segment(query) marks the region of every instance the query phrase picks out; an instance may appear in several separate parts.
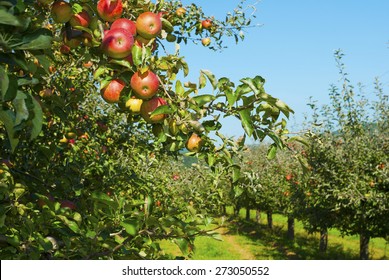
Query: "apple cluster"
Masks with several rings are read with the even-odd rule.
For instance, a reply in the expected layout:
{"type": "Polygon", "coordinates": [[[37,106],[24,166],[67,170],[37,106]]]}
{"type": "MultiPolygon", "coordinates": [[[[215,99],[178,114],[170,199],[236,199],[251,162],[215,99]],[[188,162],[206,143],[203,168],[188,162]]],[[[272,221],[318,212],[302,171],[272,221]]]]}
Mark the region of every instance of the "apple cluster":
{"type": "MultiPolygon", "coordinates": [[[[155,39],[160,36],[163,28],[163,12],[157,13],[146,11],[140,14],[133,20],[123,17],[123,0],[99,0],[95,9],[90,9],[89,5],[75,7],[67,1],[57,0],[51,6],[51,15],[54,22],[64,25],[62,53],[69,53],[71,49],[79,46],[83,41],[84,45],[98,48],[100,53],[109,61],[121,62],[131,66],[133,73],[128,80],[123,77],[112,77],[102,82],[100,92],[101,96],[107,103],[118,104],[120,108],[124,109],[134,115],[140,115],[147,123],[156,124],[163,122],[166,117],[166,114],[151,114],[160,106],[167,105],[167,101],[157,95],[160,88],[161,78],[148,67],[140,67],[134,64],[133,56],[134,48],[142,48],[147,47],[153,52],[156,48],[155,39]]],[[[202,144],[201,137],[193,133],[186,143],[189,151],[200,151],[202,144]]],[[[213,21],[205,18],[201,23],[203,29],[210,29],[213,21]]],[[[187,11],[181,7],[176,10],[177,17],[182,17],[187,11]]],[[[202,43],[206,45],[210,45],[210,39],[206,38],[202,43]]],[[[37,0],[44,1],[46,5],[54,0],[37,0]]]]}

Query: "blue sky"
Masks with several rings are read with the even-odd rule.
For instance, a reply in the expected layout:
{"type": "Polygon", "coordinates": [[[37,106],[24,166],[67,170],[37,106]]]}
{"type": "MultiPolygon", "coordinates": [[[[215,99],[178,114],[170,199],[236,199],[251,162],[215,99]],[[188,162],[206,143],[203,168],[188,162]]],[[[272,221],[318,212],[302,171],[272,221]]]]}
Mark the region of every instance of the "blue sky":
{"type": "MultiPolygon", "coordinates": [[[[290,120],[290,128],[297,130],[303,119],[303,115],[310,112],[306,104],[311,95],[321,104],[328,103],[328,91],[330,84],[337,83],[339,78],[333,54],[336,49],[342,49],[346,55],[344,61],[353,84],[361,83],[365,85],[367,92],[371,91],[375,77],[379,77],[387,93],[389,85],[389,0],[371,0],[367,1],[351,0],[322,0],[318,1],[298,0],[262,0],[257,5],[255,24],[262,25],[257,28],[246,29],[246,39],[237,45],[231,40],[228,48],[222,52],[213,52],[201,46],[181,46],[182,53],[186,58],[191,71],[190,80],[196,80],[200,69],[209,69],[219,78],[225,76],[236,82],[241,78],[262,75],[266,80],[265,88],[269,94],[279,98],[291,106],[296,113],[290,120]]],[[[188,1],[184,0],[184,4],[193,2],[202,7],[206,14],[223,19],[227,11],[232,11],[240,0],[200,0],[188,1]]],[[[227,121],[224,125],[224,133],[230,136],[241,135],[243,131],[238,123],[227,121]]],[[[253,4],[254,0],[247,0],[246,4],[253,4]]]]}

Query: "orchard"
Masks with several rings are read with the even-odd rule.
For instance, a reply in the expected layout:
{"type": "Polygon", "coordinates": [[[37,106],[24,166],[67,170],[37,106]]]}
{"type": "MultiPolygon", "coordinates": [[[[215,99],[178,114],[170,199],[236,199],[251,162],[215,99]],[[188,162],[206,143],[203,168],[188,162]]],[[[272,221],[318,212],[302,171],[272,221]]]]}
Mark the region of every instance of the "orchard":
{"type": "MultiPolygon", "coordinates": [[[[205,15],[200,7],[195,5],[183,6],[180,1],[153,1],[92,0],[68,1],[32,0],[28,1],[4,1],[0,3],[0,103],[1,186],[0,191],[0,246],[2,259],[154,259],[175,257],[163,254],[159,244],[162,239],[175,242],[185,256],[192,252],[195,237],[201,235],[215,236],[215,231],[204,229],[211,221],[209,214],[220,206],[211,204],[220,200],[219,186],[233,189],[240,177],[240,166],[235,163],[235,158],[245,145],[245,137],[251,137],[260,141],[269,136],[274,142],[271,151],[283,147],[285,124],[278,119],[288,117],[292,110],[280,100],[265,93],[263,77],[242,78],[237,86],[227,78],[218,79],[210,70],[201,70],[198,81],[185,80],[191,68],[180,54],[178,45],[196,44],[214,51],[224,48],[223,38],[232,37],[238,42],[251,19],[242,10],[228,15],[224,21],[205,15]],[[198,189],[187,190],[184,183],[178,185],[183,175],[169,167],[169,162],[184,157],[206,165],[207,183],[214,199],[205,203],[198,189]],[[246,134],[239,141],[220,134],[222,117],[239,119],[246,134]],[[212,94],[202,92],[207,86],[213,90],[212,94]]],[[[193,167],[181,167],[183,173],[193,174],[193,184],[198,170],[193,167]]]]}

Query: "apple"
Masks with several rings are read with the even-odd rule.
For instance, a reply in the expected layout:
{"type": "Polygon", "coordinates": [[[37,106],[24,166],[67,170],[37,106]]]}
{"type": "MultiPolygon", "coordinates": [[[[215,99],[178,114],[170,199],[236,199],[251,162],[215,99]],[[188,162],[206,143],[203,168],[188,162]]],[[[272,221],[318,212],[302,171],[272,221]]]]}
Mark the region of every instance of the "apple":
{"type": "Polygon", "coordinates": [[[71,49],[68,45],[64,44],[62,46],[61,44],[60,51],[62,54],[69,54],[71,49]]]}
{"type": "Polygon", "coordinates": [[[130,112],[130,113],[134,115],[139,114],[140,114],[141,108],[142,103],[143,105],[143,100],[141,99],[131,97],[126,101],[125,106],[130,112]]]}
{"type": "Polygon", "coordinates": [[[201,40],[203,46],[209,46],[211,42],[211,40],[208,36],[207,38],[203,38],[202,41],[201,40]]]}
{"type": "Polygon", "coordinates": [[[154,73],[149,70],[143,73],[139,71],[136,72],[131,78],[130,85],[131,87],[139,98],[144,99],[149,99],[153,97],[157,92],[159,87],[159,81],[158,76],[154,73]]]}
{"type": "Polygon", "coordinates": [[[119,28],[127,29],[125,30],[129,31],[135,38],[136,34],[136,26],[135,22],[125,18],[119,18],[113,22],[110,28],[111,30],[119,28]]]}
{"type": "Polygon", "coordinates": [[[178,17],[183,17],[181,16],[185,15],[186,11],[186,9],[182,7],[179,7],[178,9],[177,7],[176,14],[178,17]]]}
{"type": "Polygon", "coordinates": [[[72,11],[72,6],[68,3],[64,1],[61,0],[59,1],[54,2],[51,8],[51,15],[53,19],[56,23],[64,23],[68,22],[71,18],[73,14],[72,11]]]}
{"type": "Polygon", "coordinates": [[[82,10],[80,13],[73,15],[70,19],[70,25],[74,27],[78,26],[85,27],[85,28],[88,27],[91,21],[91,19],[87,11],[86,10],[82,10]]]}
{"type": "Polygon", "coordinates": [[[285,177],[286,180],[289,181],[293,178],[293,175],[291,174],[287,174],[285,177]]]}
{"type": "Polygon", "coordinates": [[[202,21],[201,24],[204,29],[210,29],[212,26],[212,20],[208,19],[206,19],[202,21]]]}
{"type": "Polygon", "coordinates": [[[104,38],[102,42],[102,47],[104,51],[109,57],[118,59],[128,57],[131,53],[132,47],[134,43],[134,39],[132,34],[128,30],[121,28],[110,30],[106,33],[104,38]]]}
{"type": "Polygon", "coordinates": [[[119,102],[121,93],[125,86],[125,82],[119,79],[114,79],[109,82],[102,90],[101,88],[101,95],[104,100],[108,103],[117,103],[119,102]]]}
{"type": "Polygon", "coordinates": [[[187,149],[191,152],[198,152],[200,151],[202,147],[203,141],[200,136],[195,133],[193,133],[189,138],[187,141],[186,146],[187,149]]]}
{"type": "Polygon", "coordinates": [[[152,117],[150,115],[153,111],[159,107],[167,104],[167,103],[163,98],[159,97],[153,97],[152,99],[144,101],[141,106],[141,108],[140,112],[145,121],[149,123],[158,123],[162,122],[165,118],[166,116],[165,114],[161,114],[155,115],[152,117]]]}
{"type": "Polygon", "coordinates": [[[64,208],[68,208],[72,210],[75,210],[76,208],[76,204],[73,202],[68,200],[64,200],[60,202],[61,207],[64,208]]]}
{"type": "Polygon", "coordinates": [[[136,25],[137,33],[141,36],[146,39],[151,39],[157,37],[160,33],[162,29],[162,22],[161,17],[157,14],[150,12],[146,12],[141,14],[140,14],[136,21],[136,25]]]}
{"type": "Polygon", "coordinates": [[[99,0],[97,6],[97,11],[99,16],[104,20],[108,22],[113,22],[117,19],[121,17],[123,12],[123,7],[122,0],[99,0]]]}

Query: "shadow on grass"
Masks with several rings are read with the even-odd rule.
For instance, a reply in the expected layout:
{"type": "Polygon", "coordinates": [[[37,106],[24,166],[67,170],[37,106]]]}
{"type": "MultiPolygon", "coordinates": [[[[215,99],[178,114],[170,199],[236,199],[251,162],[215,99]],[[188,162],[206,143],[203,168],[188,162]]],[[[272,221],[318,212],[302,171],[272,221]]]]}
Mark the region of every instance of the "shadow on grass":
{"type": "Polygon", "coordinates": [[[272,259],[285,260],[289,259],[300,260],[351,260],[358,259],[358,255],[348,249],[346,249],[340,244],[328,244],[327,252],[319,252],[319,239],[315,236],[306,234],[302,235],[297,233],[294,240],[289,240],[287,237],[287,229],[283,226],[273,226],[273,229],[269,229],[266,225],[259,224],[255,222],[237,218],[231,220],[228,226],[227,234],[236,235],[244,235],[249,241],[247,245],[252,248],[253,252],[257,259],[272,259]]]}

